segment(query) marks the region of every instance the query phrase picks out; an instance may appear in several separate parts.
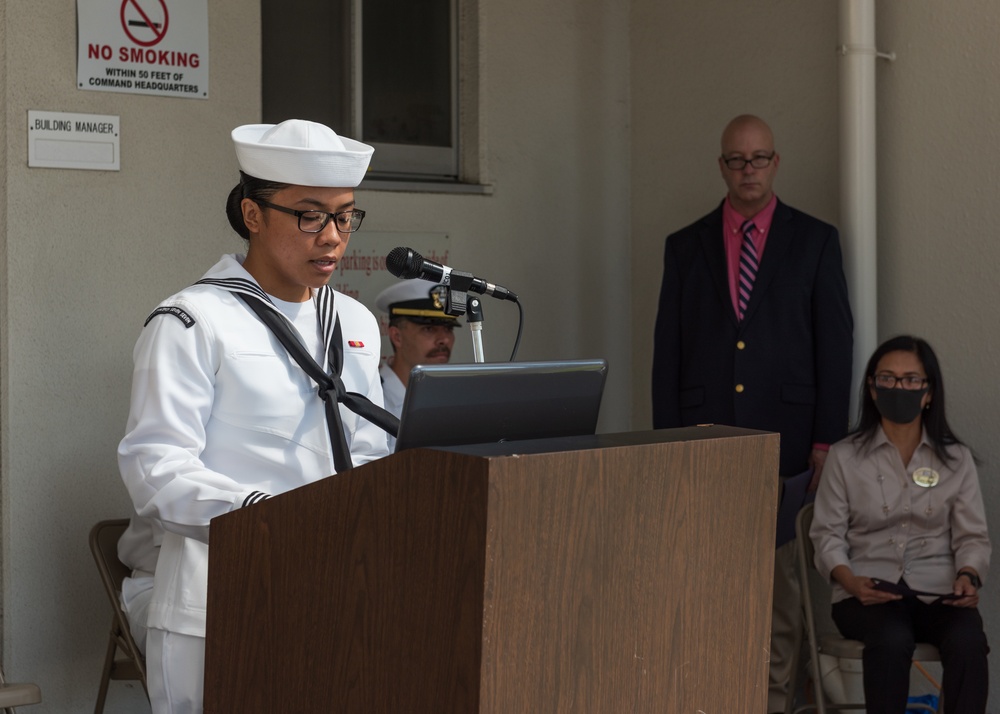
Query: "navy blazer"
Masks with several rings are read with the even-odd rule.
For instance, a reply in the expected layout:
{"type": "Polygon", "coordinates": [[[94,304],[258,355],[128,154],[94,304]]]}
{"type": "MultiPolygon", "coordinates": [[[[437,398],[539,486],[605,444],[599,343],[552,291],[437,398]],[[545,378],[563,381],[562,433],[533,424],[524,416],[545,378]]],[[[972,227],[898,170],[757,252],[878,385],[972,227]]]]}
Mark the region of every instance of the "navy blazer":
{"type": "Polygon", "coordinates": [[[852,358],[853,327],[837,229],[778,201],[745,317],[740,323],[730,297],[723,233],[722,206],[666,239],[663,279],[655,328],[652,381],[653,424],[655,429],[714,423],[781,433],[780,474],[787,477],[805,470],[813,442],[831,444],[842,438],[848,430],[852,358]]]}

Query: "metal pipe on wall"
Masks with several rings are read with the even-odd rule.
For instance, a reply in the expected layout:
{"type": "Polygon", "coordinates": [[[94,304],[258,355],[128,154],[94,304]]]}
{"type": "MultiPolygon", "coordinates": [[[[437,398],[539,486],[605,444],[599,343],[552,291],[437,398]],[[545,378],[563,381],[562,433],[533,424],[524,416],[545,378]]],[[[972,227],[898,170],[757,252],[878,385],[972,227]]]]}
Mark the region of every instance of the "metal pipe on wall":
{"type": "Polygon", "coordinates": [[[852,423],[857,416],[858,392],[867,359],[877,346],[876,161],[875,63],[878,55],[875,44],[875,0],[839,0],[840,101],[840,213],[839,220],[849,293],[854,319],[854,348],[851,417],[852,423]]]}

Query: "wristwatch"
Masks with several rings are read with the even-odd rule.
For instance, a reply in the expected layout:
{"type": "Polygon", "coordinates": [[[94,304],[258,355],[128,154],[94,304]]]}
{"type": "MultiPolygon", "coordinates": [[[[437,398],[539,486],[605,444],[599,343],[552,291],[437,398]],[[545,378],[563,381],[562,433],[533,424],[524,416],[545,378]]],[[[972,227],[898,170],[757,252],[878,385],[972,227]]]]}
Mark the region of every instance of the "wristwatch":
{"type": "Polygon", "coordinates": [[[965,570],[960,570],[957,574],[956,578],[963,576],[967,577],[973,586],[978,590],[982,588],[982,582],[978,575],[973,572],[965,570]]]}

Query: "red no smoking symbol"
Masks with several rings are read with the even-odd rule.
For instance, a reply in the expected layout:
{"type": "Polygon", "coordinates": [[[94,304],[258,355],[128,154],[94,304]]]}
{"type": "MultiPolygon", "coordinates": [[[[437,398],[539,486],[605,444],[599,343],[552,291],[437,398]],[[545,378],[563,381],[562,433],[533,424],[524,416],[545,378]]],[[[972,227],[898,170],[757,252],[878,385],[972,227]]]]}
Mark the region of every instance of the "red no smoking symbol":
{"type": "Polygon", "coordinates": [[[165,0],[123,0],[121,8],[121,18],[122,26],[126,34],[135,44],[145,47],[156,45],[165,37],[169,22],[169,16],[166,5],[165,0]]]}

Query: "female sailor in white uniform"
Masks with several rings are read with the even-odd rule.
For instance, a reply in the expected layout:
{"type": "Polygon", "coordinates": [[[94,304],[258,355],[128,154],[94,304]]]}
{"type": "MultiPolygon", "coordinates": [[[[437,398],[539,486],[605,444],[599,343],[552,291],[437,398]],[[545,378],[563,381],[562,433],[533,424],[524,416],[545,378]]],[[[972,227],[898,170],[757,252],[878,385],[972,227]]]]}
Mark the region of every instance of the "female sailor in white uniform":
{"type": "Polygon", "coordinates": [[[147,623],[148,685],[154,714],[202,711],[209,524],[212,518],[388,454],[385,430],[337,404],[336,396],[354,392],[381,408],[382,394],[378,370],[380,336],[375,318],[361,303],[326,286],[365,214],[355,206],[354,189],[365,175],[373,149],[313,122],[290,120],[277,125],[244,125],[231,132],[242,174],[226,205],[230,224],[249,243],[246,255],[225,255],[197,283],[162,302],[149,316],[135,347],[131,405],[125,436],[119,447],[119,466],[139,519],[154,519],[163,529],[147,623]],[[291,334],[321,368],[320,379],[330,382],[324,391],[290,354],[277,332],[291,334]]]}

